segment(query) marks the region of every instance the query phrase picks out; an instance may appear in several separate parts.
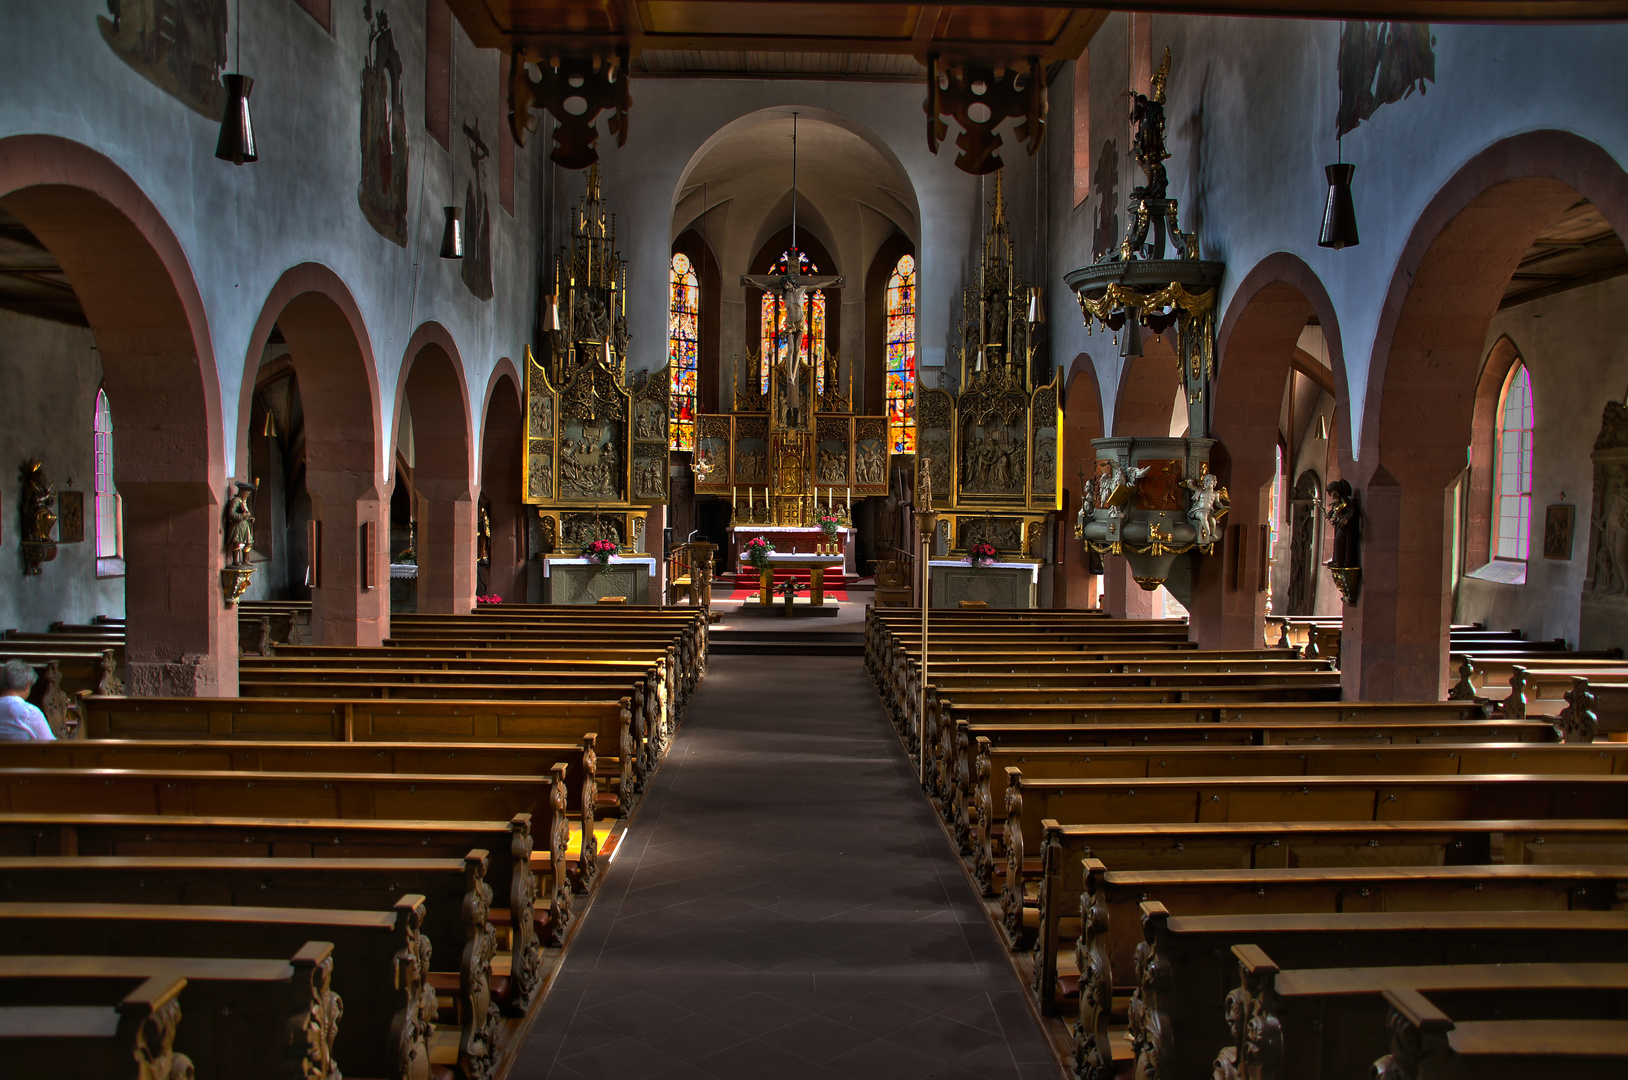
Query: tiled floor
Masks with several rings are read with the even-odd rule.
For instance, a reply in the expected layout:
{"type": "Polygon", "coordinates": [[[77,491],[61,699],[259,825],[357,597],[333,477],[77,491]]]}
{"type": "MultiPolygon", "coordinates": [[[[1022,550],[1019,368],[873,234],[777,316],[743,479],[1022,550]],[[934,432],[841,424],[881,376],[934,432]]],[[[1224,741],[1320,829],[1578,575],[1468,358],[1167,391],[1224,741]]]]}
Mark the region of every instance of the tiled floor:
{"type": "Polygon", "coordinates": [[[793,1080],[797,1078],[1059,1080],[1061,1073],[1026,1005],[997,940],[920,792],[858,658],[797,657],[788,661],[718,655],[548,997],[511,1078],[793,1080]]]}

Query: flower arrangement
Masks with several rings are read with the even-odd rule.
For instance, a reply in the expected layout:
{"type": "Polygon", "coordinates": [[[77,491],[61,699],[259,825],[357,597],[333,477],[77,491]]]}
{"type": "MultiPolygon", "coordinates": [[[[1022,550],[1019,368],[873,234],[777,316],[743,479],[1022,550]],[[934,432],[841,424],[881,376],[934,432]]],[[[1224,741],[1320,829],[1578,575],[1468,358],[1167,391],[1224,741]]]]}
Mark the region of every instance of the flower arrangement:
{"type": "Polygon", "coordinates": [[[827,542],[834,542],[843,523],[840,518],[829,512],[824,512],[815,517],[815,523],[821,530],[827,542]]]}
{"type": "Polygon", "coordinates": [[[981,569],[998,558],[998,550],[987,542],[979,542],[969,547],[966,561],[975,569],[981,569]]]}
{"type": "Polygon", "coordinates": [[[477,604],[494,605],[498,605],[503,603],[503,597],[495,594],[488,595],[480,595],[476,597],[477,604]]]}
{"type": "Polygon", "coordinates": [[[743,546],[741,550],[743,559],[753,567],[761,572],[770,566],[769,556],[777,550],[774,545],[761,536],[750,538],[743,546]]]}
{"type": "Polygon", "coordinates": [[[617,545],[614,541],[602,539],[596,539],[587,544],[583,550],[583,556],[586,560],[599,562],[601,569],[601,573],[609,573],[609,565],[611,558],[617,551],[617,545]]]}

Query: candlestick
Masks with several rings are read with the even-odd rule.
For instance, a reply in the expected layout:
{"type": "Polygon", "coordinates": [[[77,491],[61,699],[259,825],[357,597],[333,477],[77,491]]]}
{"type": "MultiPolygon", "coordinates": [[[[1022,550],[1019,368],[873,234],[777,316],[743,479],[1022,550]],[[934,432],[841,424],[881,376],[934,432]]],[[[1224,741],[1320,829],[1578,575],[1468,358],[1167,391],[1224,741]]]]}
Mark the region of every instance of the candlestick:
{"type": "Polygon", "coordinates": [[[845,508],[851,511],[851,485],[846,487],[845,488],[845,508]]]}

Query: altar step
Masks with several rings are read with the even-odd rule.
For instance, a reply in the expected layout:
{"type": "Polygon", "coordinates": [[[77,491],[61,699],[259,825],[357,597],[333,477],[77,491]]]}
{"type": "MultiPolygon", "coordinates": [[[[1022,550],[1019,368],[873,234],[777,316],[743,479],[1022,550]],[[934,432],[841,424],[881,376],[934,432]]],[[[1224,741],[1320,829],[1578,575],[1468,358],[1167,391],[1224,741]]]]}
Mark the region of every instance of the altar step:
{"type": "Polygon", "coordinates": [[[791,656],[798,655],[840,656],[862,656],[864,652],[864,633],[804,631],[767,631],[714,629],[709,636],[711,653],[723,655],[791,656]]]}

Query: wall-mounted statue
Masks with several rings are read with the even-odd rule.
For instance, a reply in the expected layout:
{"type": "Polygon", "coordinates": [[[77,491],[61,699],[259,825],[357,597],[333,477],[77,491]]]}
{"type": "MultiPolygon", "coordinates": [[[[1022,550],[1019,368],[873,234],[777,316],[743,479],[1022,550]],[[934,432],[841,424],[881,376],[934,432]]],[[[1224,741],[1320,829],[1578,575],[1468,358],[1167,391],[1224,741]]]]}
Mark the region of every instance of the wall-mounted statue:
{"type": "Polygon", "coordinates": [[[22,468],[20,505],[22,529],[21,553],[26,575],[39,575],[41,564],[54,560],[56,554],[56,544],[51,536],[57,521],[55,506],[55,495],[39,461],[30,461],[22,468]]]}
{"type": "Polygon", "coordinates": [[[249,504],[250,494],[256,491],[256,484],[238,480],[234,485],[235,491],[227,503],[224,513],[227,526],[226,549],[229,557],[228,566],[241,567],[250,565],[250,554],[254,541],[253,524],[255,520],[249,504]]]}
{"type": "Polygon", "coordinates": [[[1198,535],[1195,543],[1201,546],[1213,543],[1219,538],[1219,520],[1227,511],[1230,501],[1225,489],[1220,487],[1216,476],[1212,473],[1206,473],[1197,479],[1185,479],[1182,484],[1192,491],[1188,516],[1198,535]]]}
{"type": "Polygon", "coordinates": [[[1327,484],[1324,513],[1334,530],[1333,553],[1327,565],[1346,603],[1355,605],[1360,588],[1360,508],[1357,494],[1347,480],[1339,479],[1327,484]]]}

